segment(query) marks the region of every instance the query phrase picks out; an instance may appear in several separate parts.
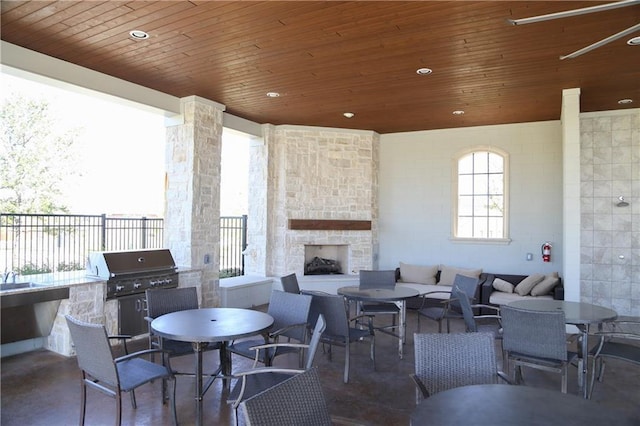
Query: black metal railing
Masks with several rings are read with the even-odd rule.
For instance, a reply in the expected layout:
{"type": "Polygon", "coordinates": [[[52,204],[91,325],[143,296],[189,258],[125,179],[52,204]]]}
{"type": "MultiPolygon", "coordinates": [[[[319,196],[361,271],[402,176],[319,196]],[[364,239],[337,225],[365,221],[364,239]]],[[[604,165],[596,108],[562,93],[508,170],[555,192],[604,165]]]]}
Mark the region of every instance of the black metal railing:
{"type": "Polygon", "coordinates": [[[247,214],[239,217],[235,216],[220,216],[220,278],[239,276],[244,275],[244,259],[243,252],[246,248],[247,244],[247,214]]]}
{"type": "MultiPolygon", "coordinates": [[[[163,248],[163,218],[132,217],[108,217],[104,215],[13,214],[0,213],[0,271],[15,271],[22,275],[85,269],[87,256],[90,251],[149,249],[163,248]]],[[[239,217],[221,217],[220,222],[220,265],[221,277],[243,275],[244,271],[244,261],[242,253],[246,247],[246,231],[247,215],[239,217]]]]}

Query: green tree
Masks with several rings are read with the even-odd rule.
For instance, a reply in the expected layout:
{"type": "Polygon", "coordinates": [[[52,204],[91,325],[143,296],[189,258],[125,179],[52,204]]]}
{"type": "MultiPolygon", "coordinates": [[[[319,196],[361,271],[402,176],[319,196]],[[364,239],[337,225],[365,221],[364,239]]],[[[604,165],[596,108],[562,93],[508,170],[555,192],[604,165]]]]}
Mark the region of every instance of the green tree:
{"type": "Polygon", "coordinates": [[[77,129],[60,129],[52,115],[48,102],[40,99],[33,99],[15,94],[6,98],[0,112],[1,139],[0,152],[0,211],[7,213],[67,213],[68,209],[64,201],[64,187],[69,178],[78,174],[76,145],[77,129]]]}

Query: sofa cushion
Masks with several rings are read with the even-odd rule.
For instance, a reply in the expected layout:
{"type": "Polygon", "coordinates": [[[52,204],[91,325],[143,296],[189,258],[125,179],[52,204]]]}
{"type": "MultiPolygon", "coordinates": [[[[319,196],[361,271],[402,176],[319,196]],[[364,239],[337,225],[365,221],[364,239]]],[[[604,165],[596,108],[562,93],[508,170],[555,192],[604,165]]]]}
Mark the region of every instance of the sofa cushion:
{"type": "Polygon", "coordinates": [[[495,278],[492,284],[493,288],[498,291],[508,293],[513,293],[514,289],[514,285],[513,284],[509,282],[499,278],[495,278]]]}
{"type": "Polygon", "coordinates": [[[514,292],[521,296],[528,295],[533,288],[546,277],[542,274],[532,274],[524,279],[514,288],[514,292]]]}
{"type": "Polygon", "coordinates": [[[436,275],[438,271],[438,266],[427,266],[408,264],[400,262],[400,276],[403,282],[436,285],[436,275]]]}
{"type": "Polygon", "coordinates": [[[521,296],[516,293],[506,293],[498,291],[495,291],[490,294],[489,303],[493,305],[505,305],[518,300],[535,299],[546,299],[553,300],[553,297],[551,295],[537,296],[538,297],[528,295],[524,296],[521,296]]]}
{"type": "Polygon", "coordinates": [[[441,270],[439,285],[453,286],[454,280],[456,275],[458,274],[474,278],[479,278],[480,274],[482,273],[482,269],[465,269],[443,265],[441,265],[441,270]]]}
{"type": "Polygon", "coordinates": [[[559,280],[558,276],[548,275],[540,282],[534,286],[530,292],[531,296],[540,296],[544,295],[549,294],[554,287],[558,284],[559,280]]]}

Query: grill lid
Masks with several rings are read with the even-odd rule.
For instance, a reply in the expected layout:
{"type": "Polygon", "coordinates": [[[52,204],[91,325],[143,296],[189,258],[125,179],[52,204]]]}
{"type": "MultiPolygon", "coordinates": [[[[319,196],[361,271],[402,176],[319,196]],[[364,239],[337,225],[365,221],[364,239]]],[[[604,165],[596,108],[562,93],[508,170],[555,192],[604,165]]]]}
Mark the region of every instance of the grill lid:
{"type": "Polygon", "coordinates": [[[152,250],[114,251],[100,252],[93,252],[89,253],[87,265],[87,271],[90,275],[105,279],[109,279],[125,275],[160,272],[161,271],[174,271],[176,267],[173,257],[168,249],[154,249],[152,250]]]}

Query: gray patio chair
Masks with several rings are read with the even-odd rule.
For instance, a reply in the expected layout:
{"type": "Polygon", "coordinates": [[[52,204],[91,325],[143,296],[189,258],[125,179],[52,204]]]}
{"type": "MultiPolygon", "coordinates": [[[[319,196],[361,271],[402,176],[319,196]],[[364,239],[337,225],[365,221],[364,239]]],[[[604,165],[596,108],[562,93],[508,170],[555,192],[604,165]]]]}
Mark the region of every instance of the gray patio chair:
{"type": "Polygon", "coordinates": [[[489,333],[479,332],[477,333],[462,333],[442,334],[438,333],[420,334],[414,333],[415,373],[410,375],[416,386],[416,404],[422,399],[443,391],[457,387],[478,384],[497,384],[499,378],[510,384],[510,381],[506,375],[497,369],[497,362],[493,336],[489,333]]]}
{"type": "MultiPolygon", "coordinates": [[[[373,318],[382,315],[391,315],[391,324],[380,326],[373,326],[377,330],[390,333],[390,331],[398,327],[397,323],[397,319],[400,313],[400,309],[395,303],[383,302],[358,302],[358,314],[369,316],[373,318]]],[[[396,285],[395,270],[361,270],[359,273],[359,289],[394,289],[396,285]]]]}
{"type": "Polygon", "coordinates": [[[281,277],[281,282],[283,291],[290,293],[299,294],[300,292],[299,284],[295,273],[293,273],[288,275],[281,277]]]}
{"type": "Polygon", "coordinates": [[[326,329],[321,338],[321,342],[329,345],[328,354],[331,361],[332,353],[332,346],[337,345],[345,348],[344,372],[343,379],[344,383],[347,383],[349,378],[350,354],[350,346],[364,338],[370,338],[370,357],[373,362],[373,367],[375,372],[375,335],[371,318],[363,315],[361,315],[351,318],[348,315],[348,303],[343,296],[333,295],[317,291],[303,291],[303,294],[308,294],[313,296],[309,318],[309,323],[314,323],[321,313],[327,321],[326,329]],[[360,318],[368,318],[368,324],[366,329],[357,328],[355,325],[360,318]],[[353,328],[350,323],[354,323],[353,328]]]}
{"type": "Polygon", "coordinates": [[[315,367],[301,373],[296,374],[276,385],[254,396],[243,401],[240,406],[244,415],[244,419],[247,426],[302,426],[360,425],[362,424],[349,419],[330,415],[317,369],[315,367]]]}
{"type": "MultiPolygon", "coordinates": [[[[448,334],[450,331],[450,324],[449,319],[456,318],[462,319],[463,317],[459,301],[448,291],[442,291],[434,291],[425,293],[423,296],[422,306],[417,310],[418,316],[418,333],[421,329],[421,316],[438,322],[438,331],[442,333],[442,321],[446,320],[448,334]],[[439,306],[428,306],[429,296],[437,293],[449,293],[449,300],[445,300],[440,302],[439,306]]],[[[479,279],[457,274],[454,279],[453,287],[458,287],[463,293],[467,295],[469,299],[475,300],[475,296],[479,283],[479,279]]]]}
{"type": "Polygon", "coordinates": [[[500,307],[482,304],[472,304],[468,296],[458,287],[454,285],[452,292],[453,300],[458,301],[462,312],[467,332],[487,332],[492,334],[495,339],[502,339],[502,331],[501,318],[499,314],[500,307]],[[480,315],[475,315],[473,309],[479,308],[495,312],[494,314],[480,315]]]}
{"type": "MultiPolygon", "coordinates": [[[[272,290],[267,312],[274,318],[274,323],[265,339],[248,339],[235,341],[227,347],[230,353],[253,359],[257,356],[252,348],[265,343],[279,343],[281,338],[286,338],[288,342],[295,341],[305,344],[307,336],[308,320],[312,297],[307,295],[289,293],[277,290],[272,290]]],[[[281,346],[274,348],[260,349],[257,354],[258,360],[269,367],[275,357],[283,354],[295,352],[299,354],[299,365],[302,366],[303,360],[301,349],[293,346],[281,346]]]]}
{"type": "MultiPolygon", "coordinates": [[[[156,289],[148,289],[145,293],[147,312],[145,319],[148,323],[149,333],[149,349],[162,349],[168,351],[171,357],[183,356],[188,354],[193,355],[194,351],[191,343],[162,338],[154,333],[151,328],[151,323],[154,319],[166,314],[179,311],[199,308],[197,291],[195,287],[188,287],[184,288],[156,289]]],[[[220,349],[221,343],[211,343],[203,350],[207,351],[220,349]]],[[[185,372],[173,371],[174,375],[195,377],[194,372],[185,372]]],[[[163,386],[163,397],[166,398],[166,380],[163,386]]],[[[213,372],[207,375],[216,375],[221,367],[219,365],[217,371],[213,372]]],[[[153,355],[151,359],[153,362],[153,355]]]]}
{"type": "Polygon", "coordinates": [[[516,308],[504,304],[501,308],[501,314],[503,330],[503,350],[506,356],[506,364],[508,372],[510,372],[512,363],[515,367],[515,383],[519,384],[522,380],[522,366],[560,373],[562,377],[561,388],[562,393],[567,393],[567,375],[568,365],[577,358],[577,352],[567,351],[567,341],[565,321],[565,315],[563,311],[535,311],[516,308]]]}
{"type": "Polygon", "coordinates": [[[241,402],[282,382],[288,378],[293,374],[297,374],[303,372],[312,368],[316,351],[320,342],[320,338],[326,327],[326,323],[324,318],[321,314],[313,328],[313,334],[310,340],[309,344],[289,343],[278,343],[261,345],[251,348],[255,351],[256,355],[252,369],[240,372],[234,374],[233,377],[238,379],[231,392],[227,402],[233,404],[233,407],[236,411],[236,421],[238,417],[237,412],[237,408],[241,402]],[[257,367],[259,361],[257,355],[260,349],[283,347],[286,346],[299,348],[306,351],[305,358],[304,369],[297,369],[270,367],[257,367]]]}
{"type": "Polygon", "coordinates": [[[592,373],[589,394],[589,399],[592,395],[596,376],[601,383],[604,375],[606,358],[619,360],[640,366],[640,321],[630,320],[619,320],[610,322],[605,325],[611,329],[604,331],[600,331],[592,335],[599,338],[599,343],[592,349],[592,373]]]}
{"type": "Polygon", "coordinates": [[[84,323],[68,315],[66,319],[77,356],[78,365],[82,371],[80,425],[84,425],[86,414],[86,391],[88,387],[102,392],[116,400],[116,414],[115,421],[116,425],[120,425],[122,416],[122,392],[131,392],[131,402],[133,409],[137,408],[134,391],[137,387],[158,379],[169,380],[173,384],[170,396],[173,424],[177,424],[175,401],[175,380],[171,369],[168,352],[157,349],[151,349],[128,354],[114,359],[106,330],[103,325],[84,323]],[[154,363],[143,358],[153,353],[163,353],[163,364],[154,363]]]}

